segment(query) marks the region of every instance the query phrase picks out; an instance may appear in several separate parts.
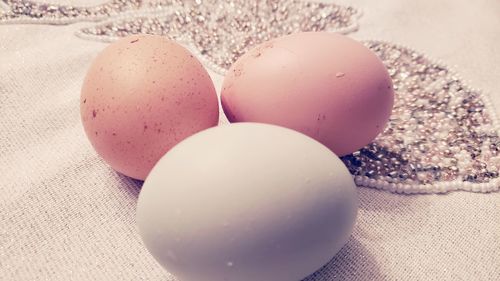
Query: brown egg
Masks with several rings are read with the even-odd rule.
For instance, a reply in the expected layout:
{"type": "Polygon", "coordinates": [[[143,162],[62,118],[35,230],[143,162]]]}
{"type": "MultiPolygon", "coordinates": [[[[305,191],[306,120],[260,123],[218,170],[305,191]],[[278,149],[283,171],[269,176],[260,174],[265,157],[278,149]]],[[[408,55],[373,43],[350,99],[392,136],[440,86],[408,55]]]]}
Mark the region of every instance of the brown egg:
{"type": "Polygon", "coordinates": [[[143,35],[133,35],[111,44],[100,53],[93,62],[84,81],[81,94],[81,115],[86,134],[98,154],[117,171],[131,177],[143,180],[158,160],[172,147],[185,138],[199,131],[217,125],[218,121],[218,102],[213,83],[208,74],[201,64],[188,50],[176,43],[161,36],[143,35]]]}
{"type": "Polygon", "coordinates": [[[299,131],[319,141],[341,156],[354,152],[371,142],[385,127],[389,119],[394,101],[394,92],[390,75],[381,60],[370,50],[362,44],[343,35],[325,32],[307,32],[293,34],[274,39],[257,46],[238,59],[226,75],[221,95],[223,108],[230,122],[258,122],[278,125],[299,131]]]}

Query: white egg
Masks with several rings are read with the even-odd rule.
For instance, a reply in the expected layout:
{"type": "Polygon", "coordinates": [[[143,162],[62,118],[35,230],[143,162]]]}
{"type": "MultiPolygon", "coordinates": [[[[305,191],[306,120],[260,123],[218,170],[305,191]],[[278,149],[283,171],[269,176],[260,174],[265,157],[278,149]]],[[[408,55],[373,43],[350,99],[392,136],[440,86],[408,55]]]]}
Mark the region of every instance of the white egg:
{"type": "Polygon", "coordinates": [[[209,129],[193,135],[171,149],[155,166],[145,182],[139,198],[137,216],[140,233],[147,248],[160,264],[183,281],[219,281],[223,280],[240,281],[288,281],[299,280],[314,272],[330,260],[347,241],[355,221],[357,210],[357,196],[353,179],[339,158],[323,145],[309,137],[295,131],[277,126],[252,123],[238,123],[209,129]]]}

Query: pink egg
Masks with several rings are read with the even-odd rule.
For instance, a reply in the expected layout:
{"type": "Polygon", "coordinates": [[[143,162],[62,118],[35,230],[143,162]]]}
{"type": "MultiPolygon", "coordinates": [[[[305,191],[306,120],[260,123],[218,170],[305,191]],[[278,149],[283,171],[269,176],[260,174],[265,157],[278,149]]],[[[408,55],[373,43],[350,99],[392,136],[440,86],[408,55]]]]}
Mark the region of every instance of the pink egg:
{"type": "Polygon", "coordinates": [[[84,81],[81,94],[81,117],[86,134],[98,154],[117,171],[131,177],[143,180],[158,160],[173,146],[187,137],[201,130],[214,126],[218,123],[218,102],[213,83],[208,74],[199,61],[188,51],[178,44],[163,37],[148,35],[135,35],[120,40],[110,45],[101,52],[93,62],[84,81]]]}
{"type": "Polygon", "coordinates": [[[258,122],[279,125],[299,131],[323,143],[339,156],[354,152],[369,143],[381,132],[388,121],[393,106],[394,96],[391,78],[381,60],[371,51],[359,42],[342,35],[323,32],[309,32],[289,35],[263,43],[241,57],[230,69],[225,78],[222,91],[222,104],[224,111],[231,122],[258,122]]]}

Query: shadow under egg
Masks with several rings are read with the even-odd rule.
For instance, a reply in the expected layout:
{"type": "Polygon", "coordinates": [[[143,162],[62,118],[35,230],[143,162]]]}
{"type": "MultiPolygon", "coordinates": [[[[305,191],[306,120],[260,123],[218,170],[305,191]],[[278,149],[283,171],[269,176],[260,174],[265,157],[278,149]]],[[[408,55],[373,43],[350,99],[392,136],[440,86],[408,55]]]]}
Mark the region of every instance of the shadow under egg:
{"type": "Polygon", "coordinates": [[[351,236],[350,240],[347,243],[329,262],[317,271],[301,281],[315,281],[338,280],[355,280],[364,279],[363,277],[370,280],[384,280],[385,276],[381,272],[372,254],[355,238],[351,236]]]}

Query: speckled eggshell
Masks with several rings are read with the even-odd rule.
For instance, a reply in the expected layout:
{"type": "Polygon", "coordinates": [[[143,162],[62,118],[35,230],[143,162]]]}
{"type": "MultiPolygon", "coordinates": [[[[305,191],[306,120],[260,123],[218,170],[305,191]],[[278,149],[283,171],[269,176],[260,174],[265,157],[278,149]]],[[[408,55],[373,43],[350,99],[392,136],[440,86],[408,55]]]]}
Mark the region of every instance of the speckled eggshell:
{"type": "Polygon", "coordinates": [[[161,36],[143,35],[133,35],[111,44],[100,53],[93,62],[85,78],[81,93],[81,117],[86,134],[98,154],[117,171],[131,177],[144,180],[156,162],[172,147],[185,138],[199,131],[218,124],[218,102],[213,84],[208,74],[199,61],[182,46],[161,36]]]}
{"type": "Polygon", "coordinates": [[[259,122],[275,124],[294,129],[310,136],[324,144],[340,156],[354,152],[370,142],[381,132],[388,121],[393,106],[394,96],[391,78],[381,60],[371,51],[359,42],[342,35],[323,32],[309,32],[289,35],[263,43],[244,55],[231,67],[225,78],[221,95],[223,108],[230,122],[259,122]]]}
{"type": "Polygon", "coordinates": [[[340,159],[326,147],[310,137],[290,129],[266,124],[250,123],[237,123],[208,129],[189,137],[169,151],[156,165],[144,183],[138,200],[137,219],[140,234],[146,246],[159,263],[182,281],[298,281],[317,270],[331,259],[347,241],[355,221],[357,210],[357,194],[353,179],[340,159]]]}

